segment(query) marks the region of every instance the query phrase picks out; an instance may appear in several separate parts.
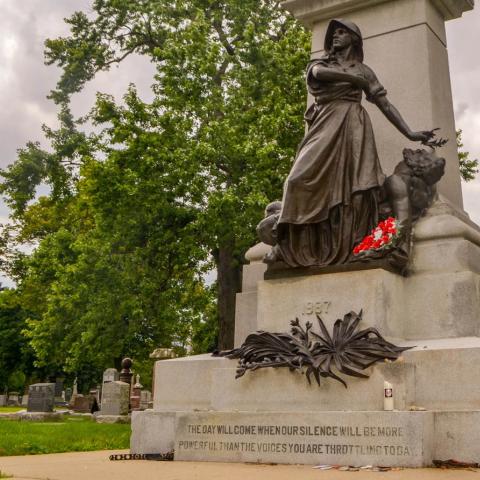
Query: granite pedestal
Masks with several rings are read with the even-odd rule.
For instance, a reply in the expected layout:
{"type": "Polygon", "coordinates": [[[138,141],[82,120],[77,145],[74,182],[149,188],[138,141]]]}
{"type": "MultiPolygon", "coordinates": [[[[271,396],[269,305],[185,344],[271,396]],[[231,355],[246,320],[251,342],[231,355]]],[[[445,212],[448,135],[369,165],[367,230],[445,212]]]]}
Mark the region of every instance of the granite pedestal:
{"type": "Polygon", "coordinates": [[[390,340],[411,348],[395,363],[379,363],[367,370],[368,379],[347,378],[348,389],[331,379],[322,380],[321,386],[308,384],[304,375],[284,369],[263,369],[235,379],[236,361],[204,355],[162,361],[156,363],[153,411],[133,412],[131,450],[135,453],[157,453],[175,449],[177,459],[188,460],[293,463],[333,463],[363,465],[420,466],[430,465],[433,459],[455,458],[475,462],[480,456],[478,433],[480,429],[480,369],[471,367],[480,363],[479,309],[480,297],[480,239],[479,230],[445,201],[439,200],[416,227],[413,259],[410,276],[402,277],[380,269],[269,280],[263,280],[262,246],[257,246],[246,255],[251,263],[245,267],[244,284],[247,302],[237,301],[236,343],[240,344],[248,333],[255,330],[288,331],[290,319],[297,317],[303,322],[314,321],[317,313],[331,330],[334,321],[348,311],[363,309],[365,317],[359,328],[376,327],[390,340]],[[382,412],[384,380],[394,385],[395,412],[382,412]],[[402,436],[395,439],[367,434],[386,427],[401,429],[402,436]],[[337,435],[317,435],[315,429],[327,425],[336,428],[337,435]],[[271,427],[270,433],[258,433],[261,425],[271,427]],[[248,317],[248,329],[239,320],[248,317]],[[312,435],[300,435],[308,427],[312,435]]]}

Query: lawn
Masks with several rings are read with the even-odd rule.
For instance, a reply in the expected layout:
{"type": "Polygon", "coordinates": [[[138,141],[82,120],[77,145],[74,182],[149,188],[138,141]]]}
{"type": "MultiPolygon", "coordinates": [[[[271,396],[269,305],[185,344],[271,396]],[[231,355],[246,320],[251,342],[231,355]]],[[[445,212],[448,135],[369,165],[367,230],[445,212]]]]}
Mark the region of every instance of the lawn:
{"type": "Polygon", "coordinates": [[[130,425],[126,424],[97,424],[87,417],[67,417],[58,422],[35,422],[6,419],[0,419],[0,456],[55,453],[77,451],[87,451],[113,449],[129,449],[130,425]]]}
{"type": "Polygon", "coordinates": [[[25,410],[25,407],[18,407],[13,406],[9,407],[0,407],[0,413],[14,413],[23,410],[25,410]]]}

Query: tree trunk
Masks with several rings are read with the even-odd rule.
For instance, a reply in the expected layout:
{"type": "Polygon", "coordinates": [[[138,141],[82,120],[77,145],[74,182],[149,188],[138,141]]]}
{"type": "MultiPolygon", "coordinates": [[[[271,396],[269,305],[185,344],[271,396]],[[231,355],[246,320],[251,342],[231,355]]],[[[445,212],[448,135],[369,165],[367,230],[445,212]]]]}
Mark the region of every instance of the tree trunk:
{"type": "Polygon", "coordinates": [[[236,293],[241,291],[241,269],[240,262],[235,258],[233,244],[226,246],[221,246],[218,251],[217,270],[218,294],[219,339],[218,342],[218,349],[223,350],[233,348],[234,342],[235,314],[235,303],[236,293]]]}

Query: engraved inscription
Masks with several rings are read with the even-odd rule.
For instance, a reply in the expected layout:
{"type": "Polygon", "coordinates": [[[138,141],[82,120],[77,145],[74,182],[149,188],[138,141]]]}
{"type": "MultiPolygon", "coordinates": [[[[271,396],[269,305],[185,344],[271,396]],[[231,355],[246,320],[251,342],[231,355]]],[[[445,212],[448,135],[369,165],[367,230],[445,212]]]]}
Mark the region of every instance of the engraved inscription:
{"type": "Polygon", "coordinates": [[[331,302],[327,301],[318,301],[316,302],[307,302],[304,307],[304,313],[305,315],[309,315],[318,314],[319,315],[328,313],[328,310],[331,304],[331,302]]]}
{"type": "Polygon", "coordinates": [[[414,454],[413,449],[410,445],[404,427],[400,426],[366,425],[358,425],[354,426],[333,424],[325,425],[263,425],[259,424],[187,423],[184,427],[185,438],[179,438],[177,442],[177,451],[232,452],[245,452],[261,454],[267,453],[278,454],[288,453],[293,454],[321,454],[345,456],[349,455],[375,457],[408,457],[414,454]]]}

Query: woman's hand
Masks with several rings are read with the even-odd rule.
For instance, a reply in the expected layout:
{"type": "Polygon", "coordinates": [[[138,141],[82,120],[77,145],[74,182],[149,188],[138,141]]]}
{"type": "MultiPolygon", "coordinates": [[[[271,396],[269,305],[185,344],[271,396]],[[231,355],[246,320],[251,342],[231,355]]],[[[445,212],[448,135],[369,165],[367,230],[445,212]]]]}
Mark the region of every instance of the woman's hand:
{"type": "Polygon", "coordinates": [[[432,129],[434,130],[426,131],[410,132],[408,136],[407,136],[409,140],[423,142],[421,143],[425,144],[429,142],[436,137],[435,131],[439,129],[432,129]]]}

